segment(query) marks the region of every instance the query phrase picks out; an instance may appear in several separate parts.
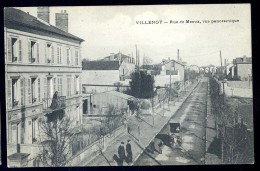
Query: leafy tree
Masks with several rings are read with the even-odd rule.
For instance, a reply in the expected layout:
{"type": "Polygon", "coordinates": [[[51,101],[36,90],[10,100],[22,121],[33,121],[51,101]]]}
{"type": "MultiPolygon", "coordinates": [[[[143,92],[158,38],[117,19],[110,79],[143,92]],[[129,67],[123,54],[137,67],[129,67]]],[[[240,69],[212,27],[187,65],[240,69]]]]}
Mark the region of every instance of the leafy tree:
{"type": "Polygon", "coordinates": [[[132,95],[137,98],[150,98],[154,96],[153,88],[154,86],[154,78],[150,75],[149,75],[146,73],[141,71],[139,72],[135,72],[131,74],[131,79],[132,81],[130,82],[131,94],[132,95]]]}

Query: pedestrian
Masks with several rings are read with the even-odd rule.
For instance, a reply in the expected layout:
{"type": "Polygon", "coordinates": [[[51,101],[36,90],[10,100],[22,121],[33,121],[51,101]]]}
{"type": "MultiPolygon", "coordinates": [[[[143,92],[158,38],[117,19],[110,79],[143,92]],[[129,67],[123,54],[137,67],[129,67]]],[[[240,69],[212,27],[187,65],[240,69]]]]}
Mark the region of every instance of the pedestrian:
{"type": "Polygon", "coordinates": [[[125,154],[124,142],[121,142],[120,146],[118,148],[118,152],[119,160],[118,164],[119,162],[119,166],[123,166],[123,163],[126,157],[125,154]]]}
{"type": "Polygon", "coordinates": [[[132,154],[131,143],[130,145],[131,140],[128,140],[127,144],[126,145],[126,150],[127,154],[126,159],[126,161],[129,165],[132,161],[132,154]]]}

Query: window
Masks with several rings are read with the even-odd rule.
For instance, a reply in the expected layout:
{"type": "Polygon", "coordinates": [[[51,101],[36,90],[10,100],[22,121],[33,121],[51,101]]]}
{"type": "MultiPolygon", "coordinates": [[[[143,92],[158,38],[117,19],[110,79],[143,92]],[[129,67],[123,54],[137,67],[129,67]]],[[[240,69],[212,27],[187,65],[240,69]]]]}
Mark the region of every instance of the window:
{"type": "Polygon", "coordinates": [[[21,105],[24,105],[25,103],[25,81],[22,77],[20,80],[20,84],[21,96],[21,105]]]}
{"type": "Polygon", "coordinates": [[[9,62],[13,62],[22,61],[22,47],[21,40],[19,40],[16,38],[8,38],[7,43],[8,43],[7,52],[8,60],[9,62]]]}
{"type": "Polygon", "coordinates": [[[79,65],[79,54],[78,50],[75,50],[75,65],[79,65]]]}
{"type": "Polygon", "coordinates": [[[45,53],[46,63],[54,63],[54,47],[49,43],[47,43],[45,49],[45,53]]]}
{"type": "Polygon", "coordinates": [[[31,93],[32,95],[31,88],[32,88],[31,79],[28,79],[28,94],[27,92],[28,96],[28,102],[27,100],[28,104],[31,104],[32,102],[32,97],[31,93]]]}
{"type": "Polygon", "coordinates": [[[35,103],[37,100],[37,95],[36,90],[37,92],[36,85],[37,85],[36,78],[31,78],[31,91],[32,103],[35,103]]]}
{"type": "Polygon", "coordinates": [[[32,121],[32,143],[36,143],[37,142],[36,135],[36,126],[37,118],[33,118],[32,121]]]}
{"type": "Polygon", "coordinates": [[[39,62],[39,43],[38,43],[35,41],[28,41],[28,58],[29,62],[33,63],[35,62],[39,62]]]}
{"type": "Polygon", "coordinates": [[[44,98],[52,98],[52,94],[53,95],[52,93],[53,89],[52,91],[52,86],[51,81],[52,83],[52,78],[44,78],[44,98]]]}
{"type": "Polygon", "coordinates": [[[8,80],[8,95],[7,93],[8,99],[9,107],[14,107],[19,105],[20,98],[19,93],[19,87],[18,83],[19,85],[18,79],[12,79],[8,80]]]}
{"type": "Polygon", "coordinates": [[[71,87],[72,89],[71,85],[71,81],[72,83],[71,77],[67,77],[67,96],[70,97],[71,95],[71,87]]]}

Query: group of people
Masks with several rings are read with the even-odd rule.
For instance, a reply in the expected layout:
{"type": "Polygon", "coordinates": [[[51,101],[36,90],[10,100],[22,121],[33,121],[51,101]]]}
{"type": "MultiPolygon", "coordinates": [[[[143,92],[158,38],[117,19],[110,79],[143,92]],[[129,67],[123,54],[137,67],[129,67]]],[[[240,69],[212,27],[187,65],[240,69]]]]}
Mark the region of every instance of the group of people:
{"type": "Polygon", "coordinates": [[[131,164],[133,160],[132,157],[132,152],[131,143],[130,145],[131,140],[128,140],[125,148],[124,143],[125,142],[121,142],[120,146],[118,148],[118,157],[115,153],[114,156],[115,157],[113,157],[116,162],[117,162],[118,166],[123,166],[124,160],[129,166],[130,162],[131,164]]]}

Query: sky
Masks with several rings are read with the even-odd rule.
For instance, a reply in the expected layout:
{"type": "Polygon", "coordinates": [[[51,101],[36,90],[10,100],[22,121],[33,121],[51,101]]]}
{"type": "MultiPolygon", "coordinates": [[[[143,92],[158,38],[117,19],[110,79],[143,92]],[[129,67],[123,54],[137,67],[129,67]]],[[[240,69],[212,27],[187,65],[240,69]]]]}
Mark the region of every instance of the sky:
{"type": "MultiPolygon", "coordinates": [[[[240,57],[245,56],[252,57],[251,46],[251,13],[249,4],[226,4],[224,5],[166,5],[134,6],[107,6],[67,7],[50,7],[50,24],[55,26],[55,14],[65,9],[69,15],[69,32],[85,40],[82,44],[82,57],[92,60],[100,59],[111,54],[120,52],[126,55],[133,55],[135,58],[136,51],[135,44],[139,52],[141,65],[143,56],[151,58],[154,63],[159,63],[164,59],[177,59],[177,51],[179,48],[179,57],[190,65],[205,66],[211,64],[220,66],[220,50],[223,59],[227,59],[231,62],[235,57],[240,57]],[[239,22],[215,23],[203,23],[203,20],[239,20],[239,22]],[[138,21],[156,21],[161,19],[163,24],[137,24],[138,21]],[[184,21],[184,23],[170,24],[170,20],[175,21],[184,21]],[[199,21],[201,23],[186,23],[186,20],[199,21]]],[[[37,7],[20,7],[19,9],[29,13],[34,16],[37,16],[37,7]]]]}

